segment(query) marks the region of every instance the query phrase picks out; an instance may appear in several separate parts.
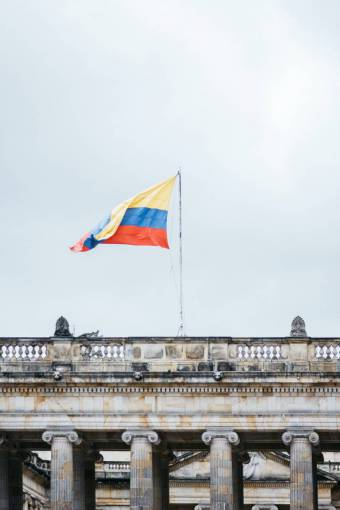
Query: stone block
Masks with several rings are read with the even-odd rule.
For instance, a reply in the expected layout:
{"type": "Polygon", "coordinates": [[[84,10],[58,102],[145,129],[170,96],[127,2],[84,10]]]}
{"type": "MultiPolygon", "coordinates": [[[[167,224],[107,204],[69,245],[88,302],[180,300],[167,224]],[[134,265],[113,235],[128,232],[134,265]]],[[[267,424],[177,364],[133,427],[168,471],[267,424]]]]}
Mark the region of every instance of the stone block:
{"type": "Polygon", "coordinates": [[[211,359],[214,360],[227,360],[228,358],[228,345],[226,344],[213,344],[215,345],[211,345],[210,350],[211,359]]]}
{"type": "Polygon", "coordinates": [[[213,369],[213,362],[202,362],[198,363],[198,371],[212,371],[213,369]]]}
{"type": "Polygon", "coordinates": [[[223,361],[217,363],[217,370],[220,371],[231,371],[235,370],[235,364],[223,361]]]}
{"type": "Polygon", "coordinates": [[[198,344],[194,344],[186,347],[186,355],[187,359],[197,360],[199,359],[203,359],[204,357],[204,345],[198,344]]]}
{"type": "Polygon", "coordinates": [[[172,359],[181,359],[183,355],[183,347],[182,345],[174,344],[169,344],[171,345],[166,345],[165,349],[166,351],[166,357],[172,359]]]}
{"type": "Polygon", "coordinates": [[[308,345],[306,341],[293,341],[290,343],[289,356],[290,361],[307,361],[308,359],[308,345]]]}
{"type": "Polygon", "coordinates": [[[143,357],[146,359],[159,359],[163,358],[164,352],[164,350],[163,345],[155,344],[156,345],[151,344],[149,345],[145,345],[143,351],[143,357]]]}
{"type": "Polygon", "coordinates": [[[132,346],[132,352],[131,352],[133,360],[134,359],[140,359],[141,357],[141,347],[139,346],[132,346]]]}
{"type": "Polygon", "coordinates": [[[264,367],[266,371],[275,372],[286,372],[286,363],[284,362],[278,362],[272,361],[274,362],[266,362],[264,365],[264,367]]]}
{"type": "Polygon", "coordinates": [[[132,365],[132,371],[141,372],[149,371],[149,367],[148,363],[142,363],[134,362],[130,365],[132,365]]]}

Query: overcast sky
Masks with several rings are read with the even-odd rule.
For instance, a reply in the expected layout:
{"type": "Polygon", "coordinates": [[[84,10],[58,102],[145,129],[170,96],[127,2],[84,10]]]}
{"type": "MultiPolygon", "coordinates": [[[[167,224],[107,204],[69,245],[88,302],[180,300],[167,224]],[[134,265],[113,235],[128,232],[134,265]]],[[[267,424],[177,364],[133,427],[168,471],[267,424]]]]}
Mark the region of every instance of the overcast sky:
{"type": "Polygon", "coordinates": [[[97,330],[108,336],[176,335],[178,326],[178,292],[177,197],[175,193],[169,225],[171,251],[150,247],[100,246],[88,253],[76,254],[67,249],[121,201],[176,173],[179,164],[183,169],[184,294],[187,335],[286,336],[294,315],[303,315],[310,336],[340,335],[340,155],[339,132],[340,110],[340,1],[331,0],[0,0],[0,145],[1,201],[0,336],[51,336],[57,317],[65,314],[77,334],[97,330]]]}

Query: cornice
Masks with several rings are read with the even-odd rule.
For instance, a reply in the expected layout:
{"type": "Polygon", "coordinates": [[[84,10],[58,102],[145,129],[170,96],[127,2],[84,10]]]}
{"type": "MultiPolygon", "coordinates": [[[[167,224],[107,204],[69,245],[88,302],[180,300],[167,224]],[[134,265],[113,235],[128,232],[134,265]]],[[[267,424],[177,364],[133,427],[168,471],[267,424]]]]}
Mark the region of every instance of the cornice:
{"type": "Polygon", "coordinates": [[[173,461],[175,462],[169,464],[169,471],[172,472],[176,471],[187,465],[201,460],[209,455],[209,451],[200,451],[189,457],[182,460],[177,461],[173,461]]]}
{"type": "Polygon", "coordinates": [[[28,384],[7,383],[0,386],[0,394],[44,394],[48,395],[55,394],[131,394],[135,393],[140,394],[194,394],[198,395],[207,394],[234,395],[246,395],[259,394],[263,396],[268,396],[282,394],[296,396],[297,394],[322,395],[326,396],[329,395],[340,394],[340,385],[324,386],[295,385],[283,386],[279,385],[275,386],[266,386],[258,384],[254,385],[237,385],[195,384],[185,385],[181,384],[177,385],[145,384],[128,385],[124,386],[120,384],[114,383],[98,385],[87,385],[74,383],[70,384],[52,384],[50,385],[28,384]]]}
{"type": "MultiPolygon", "coordinates": [[[[250,481],[244,480],[244,484],[245,488],[290,488],[290,481],[256,481],[258,480],[250,481]]],[[[210,483],[209,479],[193,479],[180,479],[178,480],[170,479],[170,487],[186,487],[189,485],[193,485],[196,487],[209,487],[210,483]]],[[[321,481],[323,482],[318,481],[318,488],[332,488],[338,484],[334,481],[335,482],[327,481],[328,482],[321,481]]]]}

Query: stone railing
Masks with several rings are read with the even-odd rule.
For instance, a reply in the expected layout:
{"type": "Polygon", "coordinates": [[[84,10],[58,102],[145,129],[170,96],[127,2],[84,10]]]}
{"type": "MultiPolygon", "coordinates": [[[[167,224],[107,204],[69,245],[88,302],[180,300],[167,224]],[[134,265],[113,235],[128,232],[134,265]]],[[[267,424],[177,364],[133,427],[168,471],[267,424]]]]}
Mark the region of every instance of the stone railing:
{"type": "Polygon", "coordinates": [[[125,480],[130,477],[130,462],[110,462],[106,461],[96,465],[96,477],[98,480],[113,479],[118,479],[125,480]]]}
{"type": "Polygon", "coordinates": [[[332,360],[339,360],[340,358],[340,343],[327,343],[322,345],[318,344],[315,347],[315,356],[317,359],[332,360]]]}
{"type": "Polygon", "coordinates": [[[43,360],[47,358],[48,352],[48,344],[41,342],[27,341],[21,340],[23,341],[9,341],[1,343],[0,352],[0,359],[3,361],[16,361],[14,360],[22,361],[43,360]]]}
{"type": "Polygon", "coordinates": [[[237,350],[238,358],[242,361],[252,360],[256,359],[265,361],[268,360],[277,360],[281,359],[281,346],[278,344],[274,345],[239,345],[237,350]]]}
{"type": "Polygon", "coordinates": [[[27,466],[36,471],[44,474],[49,475],[50,471],[50,461],[48,460],[42,460],[36,453],[30,452],[28,458],[25,463],[27,466]]]}
{"type": "Polygon", "coordinates": [[[130,463],[128,462],[111,462],[105,461],[103,464],[104,471],[113,473],[116,472],[122,472],[129,473],[130,471],[130,463]]]}
{"type": "Polygon", "coordinates": [[[318,467],[325,471],[326,471],[329,473],[340,475],[340,462],[334,462],[328,461],[330,462],[325,462],[318,464],[318,467]]]}
{"type": "Polygon", "coordinates": [[[124,360],[124,346],[110,343],[109,344],[94,342],[93,344],[81,345],[80,351],[81,355],[84,359],[97,360],[108,360],[106,361],[115,360],[124,360]]]}
{"type": "Polygon", "coordinates": [[[31,339],[10,338],[0,339],[0,373],[21,372],[26,375],[31,373],[50,372],[56,379],[60,379],[65,372],[118,373],[128,373],[137,380],[147,377],[147,373],[159,373],[166,374],[170,377],[175,373],[188,377],[192,374],[209,374],[217,380],[226,373],[263,371],[268,372],[340,372],[340,339],[304,338],[287,337],[281,338],[182,337],[134,338],[110,338],[52,337],[31,339]]]}

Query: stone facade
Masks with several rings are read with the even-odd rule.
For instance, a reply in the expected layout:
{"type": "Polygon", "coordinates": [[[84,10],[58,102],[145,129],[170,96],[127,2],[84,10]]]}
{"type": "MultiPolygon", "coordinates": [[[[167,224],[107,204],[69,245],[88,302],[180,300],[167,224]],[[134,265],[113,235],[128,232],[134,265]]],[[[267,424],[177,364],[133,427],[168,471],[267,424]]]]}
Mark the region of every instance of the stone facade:
{"type": "MultiPolygon", "coordinates": [[[[247,483],[243,489],[242,467],[250,460],[247,452],[280,452],[290,455],[290,481],[279,484],[290,483],[290,510],[312,510],[321,505],[337,505],[334,500],[322,502],[318,496],[317,467],[323,453],[339,451],[340,394],[339,377],[340,339],[306,338],[302,321],[296,321],[291,337],[277,338],[184,337],[172,338],[72,338],[63,321],[56,330],[57,337],[26,339],[10,338],[0,339],[0,397],[1,423],[0,479],[1,483],[0,510],[16,509],[23,505],[22,464],[28,451],[51,449],[51,510],[94,510],[93,452],[131,450],[130,503],[132,510],[162,510],[169,506],[168,471],[172,451],[210,452],[210,495],[207,501],[191,502],[186,508],[210,504],[211,510],[239,510],[261,505],[288,508],[280,497],[281,486],[268,495],[268,501],[254,502],[247,501],[247,483]]],[[[331,480],[335,492],[337,480],[331,480]]],[[[170,506],[172,488],[170,475],[170,506]]]]}

